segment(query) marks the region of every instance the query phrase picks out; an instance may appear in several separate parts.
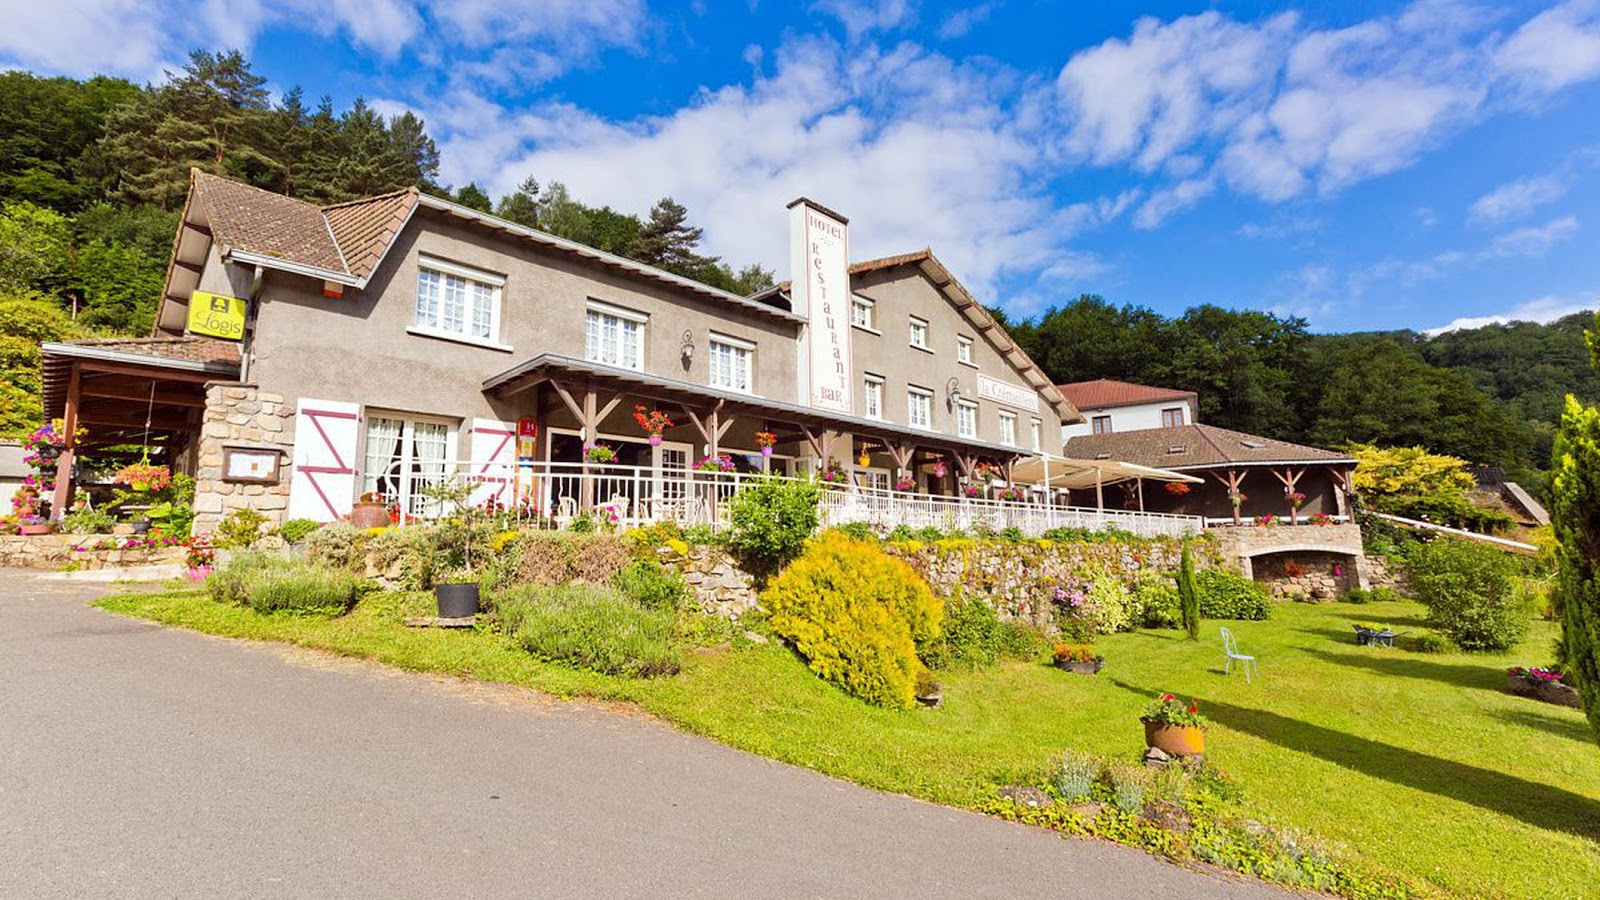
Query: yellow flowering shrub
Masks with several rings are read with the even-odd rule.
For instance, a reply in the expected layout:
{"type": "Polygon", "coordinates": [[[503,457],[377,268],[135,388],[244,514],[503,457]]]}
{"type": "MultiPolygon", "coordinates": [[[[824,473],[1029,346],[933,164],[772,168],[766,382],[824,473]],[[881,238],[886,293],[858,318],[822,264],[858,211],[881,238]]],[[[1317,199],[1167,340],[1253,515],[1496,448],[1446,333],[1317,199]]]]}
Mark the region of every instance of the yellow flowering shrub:
{"type": "Polygon", "coordinates": [[[830,530],[810,541],[802,555],[771,580],[761,598],[774,631],[792,643],[814,672],[853,695],[874,704],[905,709],[915,705],[916,679],[924,667],[918,657],[918,646],[939,637],[945,607],[910,565],[885,553],[877,544],[830,530]]]}

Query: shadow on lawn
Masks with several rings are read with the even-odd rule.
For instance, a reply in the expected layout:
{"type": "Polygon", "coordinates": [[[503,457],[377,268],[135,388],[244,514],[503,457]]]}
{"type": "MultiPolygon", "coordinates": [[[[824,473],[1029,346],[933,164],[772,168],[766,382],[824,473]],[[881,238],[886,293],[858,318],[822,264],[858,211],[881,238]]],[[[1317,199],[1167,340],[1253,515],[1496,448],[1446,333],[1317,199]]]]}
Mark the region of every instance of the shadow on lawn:
{"type": "MultiPolygon", "coordinates": [[[[1210,719],[1232,730],[1251,735],[1288,750],[1303,753],[1381,780],[1455,800],[1519,820],[1534,827],[1557,830],[1592,840],[1600,838],[1600,805],[1588,797],[1493,770],[1472,766],[1357,736],[1268,711],[1247,708],[1195,695],[1194,699],[1210,719]]],[[[1152,692],[1116,678],[1108,679],[1116,686],[1148,699],[1152,692]]],[[[1324,785],[1327,790],[1338,791],[1337,784],[1324,785]]]]}
{"type": "Polygon", "coordinates": [[[1381,675],[1406,677],[1434,681],[1464,687],[1504,692],[1505,684],[1504,669],[1494,666],[1466,665],[1441,663],[1397,654],[1404,652],[1381,648],[1373,648],[1365,653],[1351,652],[1335,652],[1307,647],[1305,653],[1336,665],[1365,669],[1381,675]]]}
{"type": "MultiPolygon", "coordinates": [[[[1580,752],[1590,752],[1595,741],[1595,735],[1585,720],[1556,718],[1535,709],[1497,710],[1489,713],[1495,718],[1514,726],[1544,731],[1554,736],[1570,740],[1583,745],[1586,749],[1580,752]]],[[[1529,703],[1537,703],[1529,699],[1529,703]]]]}

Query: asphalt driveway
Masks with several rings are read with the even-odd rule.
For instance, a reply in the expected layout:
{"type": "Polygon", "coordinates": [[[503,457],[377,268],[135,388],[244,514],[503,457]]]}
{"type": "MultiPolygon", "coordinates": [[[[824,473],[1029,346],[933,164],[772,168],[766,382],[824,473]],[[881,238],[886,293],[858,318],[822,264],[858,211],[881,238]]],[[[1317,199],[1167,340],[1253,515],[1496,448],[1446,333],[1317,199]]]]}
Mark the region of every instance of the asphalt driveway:
{"type": "Polygon", "coordinates": [[[156,898],[666,897],[1203,898],[1286,896],[1263,886],[1179,869],[1132,850],[1053,834],[856,787],[723,747],[623,712],[551,700],[525,690],[460,683],[280,647],[222,640],[118,617],[84,606],[103,587],[42,580],[0,569],[0,896],[156,898]]]}

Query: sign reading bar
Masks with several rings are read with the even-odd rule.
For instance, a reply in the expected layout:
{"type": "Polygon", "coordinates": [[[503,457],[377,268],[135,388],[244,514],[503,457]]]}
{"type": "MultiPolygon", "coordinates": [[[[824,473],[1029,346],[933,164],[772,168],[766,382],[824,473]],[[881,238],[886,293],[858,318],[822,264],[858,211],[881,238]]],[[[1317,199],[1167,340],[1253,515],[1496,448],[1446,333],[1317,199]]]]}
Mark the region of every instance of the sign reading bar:
{"type": "Polygon", "coordinates": [[[998,380],[980,373],[977,377],[977,392],[980,398],[1031,411],[1038,410],[1038,396],[1034,391],[998,380]]]}
{"type": "Polygon", "coordinates": [[[799,240],[795,255],[802,268],[795,279],[799,291],[803,291],[802,303],[808,323],[805,357],[809,370],[809,405],[814,408],[849,414],[853,404],[849,315],[851,293],[849,285],[847,223],[806,201],[798,201],[792,210],[803,217],[793,236],[799,240]]]}
{"type": "Polygon", "coordinates": [[[246,320],[246,300],[197,290],[192,293],[188,308],[187,329],[189,333],[236,341],[243,340],[246,320]]]}

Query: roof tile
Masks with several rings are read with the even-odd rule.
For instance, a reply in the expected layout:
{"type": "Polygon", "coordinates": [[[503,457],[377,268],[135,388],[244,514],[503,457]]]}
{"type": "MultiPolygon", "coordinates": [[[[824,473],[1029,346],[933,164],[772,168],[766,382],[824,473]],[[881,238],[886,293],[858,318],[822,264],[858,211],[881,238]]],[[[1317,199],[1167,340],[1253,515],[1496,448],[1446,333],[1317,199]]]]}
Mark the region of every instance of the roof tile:
{"type": "Polygon", "coordinates": [[[1203,424],[1072,437],[1064,447],[1064,456],[1075,459],[1111,459],[1164,469],[1200,468],[1230,464],[1291,463],[1316,463],[1349,461],[1348,455],[1203,424]]]}
{"type": "Polygon", "coordinates": [[[321,209],[313,204],[218,176],[196,171],[195,176],[214,241],[226,250],[239,250],[278,257],[290,262],[346,274],[348,268],[321,209]]]}
{"type": "Polygon", "coordinates": [[[1197,396],[1195,392],[1150,386],[1109,379],[1097,379],[1056,386],[1079,410],[1101,409],[1164,401],[1189,400],[1197,396]]]}

